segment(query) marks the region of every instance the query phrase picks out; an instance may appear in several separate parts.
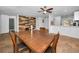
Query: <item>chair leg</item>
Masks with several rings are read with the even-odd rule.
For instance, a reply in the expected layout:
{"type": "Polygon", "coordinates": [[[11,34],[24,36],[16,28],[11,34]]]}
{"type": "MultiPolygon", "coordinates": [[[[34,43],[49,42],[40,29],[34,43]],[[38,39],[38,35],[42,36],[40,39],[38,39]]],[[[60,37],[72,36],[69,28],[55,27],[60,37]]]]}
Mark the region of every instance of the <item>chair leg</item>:
{"type": "Polygon", "coordinates": [[[32,52],[29,48],[29,53],[31,53],[32,52]]]}
{"type": "Polygon", "coordinates": [[[13,49],[13,53],[16,53],[15,49],[13,49]]]}
{"type": "Polygon", "coordinates": [[[52,49],[51,51],[52,53],[56,53],[56,49],[52,49]]]}

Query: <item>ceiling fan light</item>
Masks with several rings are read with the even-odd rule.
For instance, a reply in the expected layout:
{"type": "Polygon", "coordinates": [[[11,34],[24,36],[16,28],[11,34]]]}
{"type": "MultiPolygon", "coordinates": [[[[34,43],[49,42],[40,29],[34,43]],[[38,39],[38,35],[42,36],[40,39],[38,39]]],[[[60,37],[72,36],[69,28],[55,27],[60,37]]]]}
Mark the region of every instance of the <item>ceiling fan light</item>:
{"type": "Polygon", "coordinates": [[[46,14],[48,12],[44,11],[43,13],[46,14]]]}

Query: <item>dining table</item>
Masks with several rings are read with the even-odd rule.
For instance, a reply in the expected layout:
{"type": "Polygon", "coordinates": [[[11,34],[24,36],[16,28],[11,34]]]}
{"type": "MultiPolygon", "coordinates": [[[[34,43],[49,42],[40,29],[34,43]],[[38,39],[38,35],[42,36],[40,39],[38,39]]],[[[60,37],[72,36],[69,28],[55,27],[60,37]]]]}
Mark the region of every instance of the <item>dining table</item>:
{"type": "Polygon", "coordinates": [[[23,41],[23,43],[24,43],[28,46],[30,50],[36,53],[44,53],[46,51],[53,40],[54,35],[52,35],[47,32],[42,32],[38,30],[34,30],[31,34],[31,31],[20,31],[15,33],[15,36],[19,38],[19,39],[23,41]]]}

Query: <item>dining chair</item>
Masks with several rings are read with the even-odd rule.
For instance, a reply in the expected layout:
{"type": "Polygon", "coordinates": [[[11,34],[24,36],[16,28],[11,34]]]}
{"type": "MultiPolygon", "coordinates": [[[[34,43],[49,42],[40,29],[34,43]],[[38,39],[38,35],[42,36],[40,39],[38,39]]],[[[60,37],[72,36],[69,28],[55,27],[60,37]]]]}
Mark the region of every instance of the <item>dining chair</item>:
{"type": "Polygon", "coordinates": [[[22,42],[21,43],[17,43],[16,36],[15,37],[15,32],[9,32],[13,45],[13,52],[15,53],[19,53],[24,51],[29,50],[27,46],[22,42]]]}
{"type": "Polygon", "coordinates": [[[50,45],[51,49],[52,54],[53,53],[56,53],[56,49],[59,37],[59,32],[55,35],[54,36],[53,40],[50,45]]]}

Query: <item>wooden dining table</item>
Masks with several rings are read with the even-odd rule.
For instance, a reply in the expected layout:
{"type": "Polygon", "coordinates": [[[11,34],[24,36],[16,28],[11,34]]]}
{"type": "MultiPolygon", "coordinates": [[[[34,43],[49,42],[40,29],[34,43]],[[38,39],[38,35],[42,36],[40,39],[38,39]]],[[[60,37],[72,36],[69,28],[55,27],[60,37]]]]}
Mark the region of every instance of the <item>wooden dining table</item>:
{"type": "Polygon", "coordinates": [[[14,33],[16,34],[16,37],[20,38],[30,49],[31,50],[37,53],[41,53],[45,52],[53,40],[53,37],[55,37],[47,32],[43,32],[36,30],[35,29],[31,35],[31,32],[29,31],[22,31],[14,33]]]}

